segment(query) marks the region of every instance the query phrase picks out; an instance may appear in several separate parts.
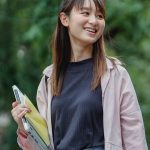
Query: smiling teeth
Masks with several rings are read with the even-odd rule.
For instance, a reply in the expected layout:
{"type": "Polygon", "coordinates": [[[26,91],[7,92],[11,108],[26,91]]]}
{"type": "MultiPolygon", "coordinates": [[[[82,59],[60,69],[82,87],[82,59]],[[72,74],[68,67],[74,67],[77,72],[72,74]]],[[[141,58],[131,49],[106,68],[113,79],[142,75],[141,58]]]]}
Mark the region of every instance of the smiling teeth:
{"type": "Polygon", "coordinates": [[[84,30],[95,33],[96,31],[96,30],[91,28],[87,28],[84,30]]]}

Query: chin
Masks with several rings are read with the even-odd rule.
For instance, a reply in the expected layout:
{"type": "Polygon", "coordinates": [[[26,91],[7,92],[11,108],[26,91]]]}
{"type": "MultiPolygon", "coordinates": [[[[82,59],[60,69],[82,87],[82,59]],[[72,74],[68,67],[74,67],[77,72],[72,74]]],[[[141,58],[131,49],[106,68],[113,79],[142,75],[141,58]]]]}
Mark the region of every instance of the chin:
{"type": "Polygon", "coordinates": [[[88,38],[87,41],[89,44],[93,44],[99,39],[88,38]]]}

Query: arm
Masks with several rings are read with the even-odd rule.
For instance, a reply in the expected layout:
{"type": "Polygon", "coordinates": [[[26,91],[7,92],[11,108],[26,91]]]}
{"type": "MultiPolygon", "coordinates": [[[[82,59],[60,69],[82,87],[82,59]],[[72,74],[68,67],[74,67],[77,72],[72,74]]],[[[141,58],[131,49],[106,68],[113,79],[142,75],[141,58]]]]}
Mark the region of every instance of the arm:
{"type": "Polygon", "coordinates": [[[132,149],[141,150],[148,150],[146,142],[144,127],[144,125],[142,115],[135,91],[131,80],[126,70],[123,70],[123,74],[121,91],[120,104],[121,122],[121,128],[123,145],[123,149],[126,150],[134,150],[132,149]]]}

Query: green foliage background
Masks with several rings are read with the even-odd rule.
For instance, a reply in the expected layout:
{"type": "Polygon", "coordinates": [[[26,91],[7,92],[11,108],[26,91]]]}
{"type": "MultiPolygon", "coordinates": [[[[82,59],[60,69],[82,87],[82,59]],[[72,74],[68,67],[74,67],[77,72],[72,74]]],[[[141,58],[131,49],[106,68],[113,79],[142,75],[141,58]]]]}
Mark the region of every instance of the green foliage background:
{"type": "MultiPolygon", "coordinates": [[[[1,0],[0,3],[0,114],[7,111],[10,115],[11,104],[14,99],[11,87],[14,84],[18,85],[33,101],[35,103],[36,90],[41,78],[43,69],[51,63],[51,54],[48,47],[54,29],[56,25],[56,19],[59,1],[53,0],[45,0],[41,1],[33,0],[32,1],[26,0],[1,0]]],[[[150,36],[150,0],[145,0],[106,0],[106,7],[107,14],[106,22],[105,37],[107,53],[111,55],[116,56],[124,62],[126,67],[130,74],[138,96],[144,119],[147,141],[150,148],[150,137],[148,133],[150,133],[150,118],[149,120],[150,112],[150,91],[149,93],[150,87],[150,36]]],[[[20,150],[16,143],[16,129],[17,127],[15,123],[11,118],[9,127],[5,128],[3,133],[0,137],[0,150],[20,150]]]]}

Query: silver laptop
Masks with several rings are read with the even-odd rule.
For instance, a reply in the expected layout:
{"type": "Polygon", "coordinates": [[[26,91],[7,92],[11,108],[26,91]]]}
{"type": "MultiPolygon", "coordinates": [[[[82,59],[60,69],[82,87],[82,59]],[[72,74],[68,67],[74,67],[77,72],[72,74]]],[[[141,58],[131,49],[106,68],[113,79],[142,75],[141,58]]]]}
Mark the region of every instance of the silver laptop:
{"type": "MultiPolygon", "coordinates": [[[[40,136],[28,120],[24,117],[23,116],[22,120],[24,128],[28,134],[32,137],[39,146],[40,148],[40,150],[52,150],[52,146],[51,145],[47,146],[47,145],[40,136]]],[[[23,103],[24,101],[24,96],[23,94],[16,85],[14,85],[12,86],[15,97],[15,98],[19,103],[23,103]]]]}

